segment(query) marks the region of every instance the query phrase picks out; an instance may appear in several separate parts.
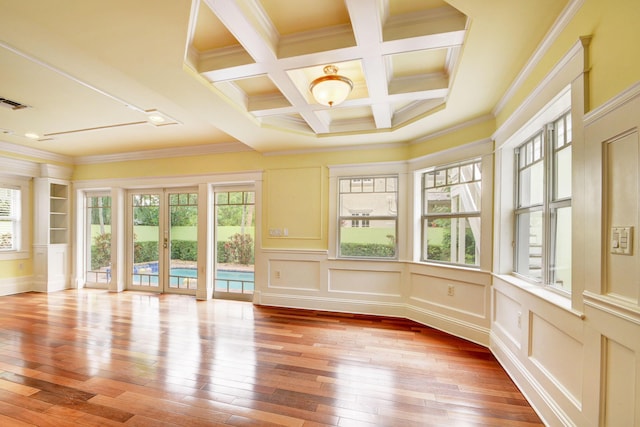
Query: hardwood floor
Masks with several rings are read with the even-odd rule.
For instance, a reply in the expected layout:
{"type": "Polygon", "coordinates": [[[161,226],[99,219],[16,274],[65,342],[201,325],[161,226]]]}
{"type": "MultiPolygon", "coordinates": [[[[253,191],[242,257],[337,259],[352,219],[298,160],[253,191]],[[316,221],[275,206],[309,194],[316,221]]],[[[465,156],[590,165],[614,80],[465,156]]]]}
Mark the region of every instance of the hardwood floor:
{"type": "Polygon", "coordinates": [[[43,294],[34,293],[0,297],[0,426],[211,426],[222,425],[247,426],[542,426],[538,417],[487,349],[410,321],[380,317],[261,307],[247,303],[221,300],[197,301],[192,297],[128,292],[116,294],[94,289],[43,294]]]}

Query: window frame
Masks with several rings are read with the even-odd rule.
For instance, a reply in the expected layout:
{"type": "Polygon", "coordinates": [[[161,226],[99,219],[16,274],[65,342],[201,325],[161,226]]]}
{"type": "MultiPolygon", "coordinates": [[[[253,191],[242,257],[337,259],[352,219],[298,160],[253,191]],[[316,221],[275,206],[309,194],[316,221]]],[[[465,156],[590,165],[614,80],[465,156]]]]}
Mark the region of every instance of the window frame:
{"type": "MultiPolygon", "coordinates": [[[[398,236],[399,228],[399,217],[400,178],[398,174],[364,174],[352,176],[342,176],[337,178],[337,236],[336,257],[340,259],[381,260],[399,260],[399,254],[398,236]],[[395,215],[370,215],[370,213],[357,212],[350,215],[341,215],[342,208],[341,201],[341,195],[346,194],[342,192],[341,182],[345,180],[353,181],[360,180],[364,186],[365,180],[371,180],[375,189],[375,179],[387,179],[392,178],[396,180],[395,189],[395,201],[396,211],[395,215]],[[343,221],[353,225],[358,224],[353,228],[370,228],[371,221],[394,221],[394,255],[391,257],[375,256],[353,255],[343,255],[341,251],[343,221]]],[[[369,192],[360,192],[375,194],[376,190],[369,192]]],[[[388,194],[388,190],[380,193],[388,194]]],[[[385,189],[389,187],[385,182],[385,189]]]]}
{"type": "Polygon", "coordinates": [[[409,206],[410,184],[407,179],[409,162],[404,161],[391,161],[387,162],[380,162],[353,164],[327,165],[329,182],[328,190],[329,196],[328,222],[327,253],[329,260],[339,260],[344,262],[353,261],[357,262],[368,261],[377,263],[394,262],[406,259],[412,241],[408,231],[411,222],[408,214],[413,211],[409,206]],[[396,226],[396,258],[338,258],[339,241],[338,236],[340,224],[338,220],[339,212],[339,178],[354,178],[366,176],[382,176],[385,175],[398,175],[397,194],[397,208],[398,212],[396,226]]]}
{"type": "MultiPolygon", "coordinates": [[[[570,107],[553,117],[536,130],[535,134],[514,148],[514,169],[513,246],[513,274],[523,279],[559,292],[567,294],[571,294],[571,288],[565,289],[556,282],[556,268],[555,261],[557,250],[557,245],[555,241],[555,234],[557,230],[557,213],[561,208],[572,208],[573,189],[568,197],[557,197],[558,169],[557,154],[564,150],[569,149],[573,150],[574,135],[572,130],[570,139],[566,139],[568,125],[572,123],[572,112],[570,107]],[[541,267],[540,278],[518,271],[520,259],[519,224],[519,216],[541,211],[542,218],[541,225],[541,267]],[[541,203],[530,204],[525,206],[521,205],[521,189],[522,171],[538,162],[542,162],[543,170],[542,199],[541,203]],[[521,167],[522,150],[540,136],[541,138],[541,157],[533,162],[521,167]],[[559,122],[564,122],[564,132],[565,142],[558,148],[558,126],[559,122]]],[[[570,158],[569,165],[573,164],[570,158]]]]}
{"type": "Polygon", "coordinates": [[[482,215],[483,185],[482,156],[469,159],[431,167],[425,170],[420,171],[420,195],[419,199],[420,205],[420,226],[419,261],[425,263],[430,263],[479,269],[481,264],[480,249],[482,245],[482,215]],[[457,262],[431,259],[428,258],[428,248],[426,244],[426,235],[427,231],[425,227],[429,220],[442,219],[457,220],[470,218],[477,218],[480,229],[476,239],[474,235],[476,249],[478,253],[475,264],[469,264],[457,262]],[[480,181],[478,210],[461,212],[451,212],[431,213],[427,212],[427,200],[425,200],[429,189],[471,183],[480,181]],[[474,176],[470,181],[454,183],[449,183],[449,175],[448,171],[454,168],[459,168],[469,165],[474,166],[474,176]],[[430,187],[427,186],[427,176],[441,171],[445,171],[445,183],[439,186],[435,181],[437,179],[434,175],[434,185],[430,187]],[[475,180],[475,166],[479,169],[480,178],[475,180]]]}
{"type": "Polygon", "coordinates": [[[12,249],[0,250],[0,261],[8,260],[23,259],[29,258],[29,248],[30,232],[29,225],[30,221],[26,217],[30,211],[30,202],[31,198],[30,189],[30,180],[18,177],[6,177],[0,176],[0,187],[18,190],[20,199],[18,209],[18,218],[15,220],[17,224],[16,231],[15,247],[12,249]]]}

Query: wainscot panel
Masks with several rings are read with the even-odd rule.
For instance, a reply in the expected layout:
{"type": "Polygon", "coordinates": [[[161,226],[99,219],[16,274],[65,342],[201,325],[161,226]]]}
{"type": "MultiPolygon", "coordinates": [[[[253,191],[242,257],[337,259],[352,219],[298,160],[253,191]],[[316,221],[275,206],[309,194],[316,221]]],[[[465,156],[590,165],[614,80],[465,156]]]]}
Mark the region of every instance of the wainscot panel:
{"type": "Polygon", "coordinates": [[[524,285],[521,280],[493,276],[494,308],[490,347],[494,354],[525,395],[547,425],[590,425],[583,422],[587,419],[583,407],[593,400],[589,397],[585,397],[585,382],[588,382],[588,375],[596,375],[598,368],[591,358],[587,367],[587,360],[583,315],[564,306],[554,299],[545,299],[541,287],[533,285],[524,285]],[[518,324],[518,316],[521,324],[519,346],[514,345],[511,336],[518,333],[511,324],[518,324]],[[517,301],[516,305],[508,300],[517,301]]]}
{"type": "Polygon", "coordinates": [[[482,284],[464,282],[435,276],[412,273],[410,276],[410,289],[411,299],[428,305],[455,311],[465,315],[483,318],[487,317],[488,303],[486,296],[486,287],[482,284]]]}
{"type": "Polygon", "coordinates": [[[401,297],[400,284],[402,275],[401,271],[384,271],[338,268],[330,268],[328,271],[328,288],[329,292],[338,293],[363,294],[370,295],[380,295],[389,297],[401,297]]]}
{"type": "Polygon", "coordinates": [[[494,290],[494,307],[493,326],[498,328],[514,345],[517,349],[521,348],[523,318],[522,317],[522,308],[521,304],[498,290],[494,290]]]}
{"type": "Polygon", "coordinates": [[[428,264],[408,263],[407,279],[408,283],[407,316],[411,319],[483,345],[488,346],[489,342],[489,335],[490,291],[491,277],[488,273],[473,269],[428,264]]]}
{"type": "Polygon", "coordinates": [[[538,367],[542,373],[560,389],[564,391],[577,408],[581,408],[582,402],[582,375],[584,367],[583,356],[584,352],[583,345],[565,332],[536,314],[532,312],[530,320],[530,358],[538,367]],[[561,349],[561,357],[559,357],[557,349],[561,349]]]}
{"type": "Polygon", "coordinates": [[[631,349],[611,339],[605,339],[603,354],[604,365],[603,370],[603,387],[607,392],[603,402],[604,426],[630,426],[637,425],[637,403],[639,398],[637,389],[638,363],[638,354],[631,349]],[[631,408],[636,408],[634,412],[631,408]]]}
{"type": "Polygon", "coordinates": [[[316,291],[320,290],[320,262],[315,260],[270,259],[268,263],[269,279],[268,288],[284,289],[311,290],[316,291]]]}

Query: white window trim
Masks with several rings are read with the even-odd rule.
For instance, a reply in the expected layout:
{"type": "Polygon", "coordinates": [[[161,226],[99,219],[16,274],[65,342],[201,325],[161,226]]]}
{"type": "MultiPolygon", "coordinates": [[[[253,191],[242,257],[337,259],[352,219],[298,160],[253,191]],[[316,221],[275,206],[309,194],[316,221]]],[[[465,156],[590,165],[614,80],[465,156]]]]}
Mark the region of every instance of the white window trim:
{"type": "MultiPolygon", "coordinates": [[[[420,196],[421,213],[420,224],[420,228],[421,234],[419,260],[424,263],[435,263],[439,264],[460,266],[477,269],[481,264],[466,264],[462,262],[444,261],[429,259],[425,259],[425,232],[423,219],[431,217],[448,218],[452,221],[455,220],[477,218],[481,221],[482,217],[482,200],[481,201],[477,211],[450,212],[444,215],[433,212],[424,212],[425,202],[424,198],[426,189],[425,187],[424,176],[428,173],[440,170],[448,170],[455,167],[480,163],[480,168],[481,176],[480,180],[475,180],[470,182],[480,182],[480,193],[482,198],[482,182],[484,177],[482,175],[482,163],[481,158],[471,158],[466,160],[452,163],[435,166],[422,171],[420,174],[420,183],[421,187],[420,196]]],[[[476,245],[479,252],[482,240],[482,229],[478,237],[480,245],[476,245]]],[[[458,184],[449,184],[453,186],[458,184]]]]}
{"type": "Polygon", "coordinates": [[[409,193],[410,212],[411,218],[408,231],[408,236],[413,236],[409,244],[411,248],[412,262],[427,265],[437,265],[444,268],[487,271],[491,270],[493,253],[492,248],[493,219],[491,215],[493,203],[493,141],[489,139],[482,139],[447,150],[435,153],[419,158],[413,159],[410,163],[412,172],[409,193]],[[421,261],[421,252],[422,182],[421,178],[423,173],[438,167],[469,161],[477,158],[481,158],[482,178],[481,213],[480,262],[479,266],[470,266],[459,264],[429,261],[421,261]]]}
{"type": "Polygon", "coordinates": [[[329,259],[365,260],[369,261],[396,262],[406,260],[408,252],[407,235],[407,184],[407,162],[392,162],[342,165],[329,165],[329,200],[328,255],[329,259]],[[339,233],[338,226],[339,192],[338,183],[340,178],[362,177],[391,176],[389,175],[398,175],[398,204],[396,246],[397,254],[396,258],[342,258],[338,258],[339,233]]]}
{"type": "MultiPolygon", "coordinates": [[[[582,296],[584,289],[584,279],[581,258],[586,242],[581,227],[585,224],[582,209],[572,209],[572,245],[573,249],[572,270],[572,290],[570,296],[561,295],[549,287],[533,286],[528,282],[518,279],[513,273],[513,246],[514,168],[514,147],[532,134],[531,129],[540,125],[544,120],[539,115],[563,96],[569,96],[571,107],[573,144],[572,149],[572,206],[583,206],[586,202],[584,179],[585,169],[582,161],[584,149],[583,145],[584,131],[583,116],[588,107],[588,75],[589,71],[588,50],[591,37],[581,37],[568,52],[521,104],[502,124],[494,134],[496,145],[495,159],[496,163],[495,178],[494,239],[493,274],[507,282],[572,312],[580,313],[583,307],[582,296]],[[565,304],[558,304],[557,299],[564,300],[565,304]]],[[[559,107],[556,116],[564,110],[559,107]]]]}
{"type": "Polygon", "coordinates": [[[23,259],[28,259],[30,255],[31,229],[30,225],[31,221],[31,210],[30,206],[31,198],[31,180],[27,178],[8,176],[0,176],[0,186],[19,189],[21,193],[20,220],[20,239],[17,250],[0,251],[0,261],[23,259]]]}

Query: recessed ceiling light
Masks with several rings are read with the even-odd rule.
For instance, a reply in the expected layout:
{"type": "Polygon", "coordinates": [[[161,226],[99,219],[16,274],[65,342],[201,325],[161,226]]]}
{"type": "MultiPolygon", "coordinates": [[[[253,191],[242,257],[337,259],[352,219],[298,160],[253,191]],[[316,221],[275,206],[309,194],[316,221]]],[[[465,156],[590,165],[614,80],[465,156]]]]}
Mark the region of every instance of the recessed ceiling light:
{"type": "Polygon", "coordinates": [[[24,134],[24,136],[30,139],[35,139],[33,140],[39,139],[40,136],[36,133],[30,132],[28,132],[24,134]]]}
{"type": "Polygon", "coordinates": [[[170,117],[166,114],[160,111],[154,109],[152,110],[146,110],[145,112],[147,116],[147,122],[155,126],[161,126],[179,123],[177,121],[170,117]]]}
{"type": "Polygon", "coordinates": [[[163,123],[167,120],[164,117],[156,113],[152,114],[151,113],[148,117],[151,122],[156,123],[163,123]]]}

